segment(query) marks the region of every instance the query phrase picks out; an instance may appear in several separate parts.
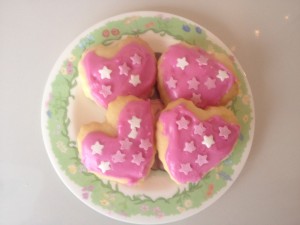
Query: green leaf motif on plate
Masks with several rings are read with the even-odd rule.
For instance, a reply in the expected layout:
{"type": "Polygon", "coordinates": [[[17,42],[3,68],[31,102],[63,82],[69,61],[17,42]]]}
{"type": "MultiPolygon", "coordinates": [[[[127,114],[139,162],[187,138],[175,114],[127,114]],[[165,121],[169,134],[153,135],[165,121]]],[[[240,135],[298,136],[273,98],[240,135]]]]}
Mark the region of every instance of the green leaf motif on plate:
{"type": "Polygon", "coordinates": [[[78,75],[77,70],[77,64],[82,53],[90,46],[100,43],[108,45],[126,35],[141,35],[147,32],[153,32],[163,37],[166,35],[170,36],[177,40],[201,47],[228,56],[225,50],[207,38],[206,32],[196,25],[188,23],[177,18],[162,16],[153,17],[142,17],[138,16],[130,17],[121,20],[108,22],[105,26],[96,29],[80,40],[70,53],[70,57],[64,61],[52,84],[48,109],[48,128],[52,149],[61,168],[70,179],[82,188],[82,198],[87,201],[91,200],[96,205],[100,206],[108,212],[112,211],[123,216],[127,216],[140,215],[160,217],[179,214],[184,212],[190,209],[199,207],[223,188],[231,181],[231,176],[234,172],[233,166],[239,163],[249,138],[249,133],[252,116],[251,99],[246,84],[245,78],[236,63],[233,60],[234,68],[240,82],[240,93],[228,108],[234,111],[241,125],[241,135],[237,144],[232,154],[216,168],[207,174],[202,181],[196,184],[190,184],[187,190],[179,191],[170,198],[160,198],[153,200],[149,196],[141,195],[128,196],[118,190],[118,186],[114,187],[110,184],[98,179],[95,175],[88,173],[82,165],[78,157],[76,142],[68,137],[68,127],[70,123],[67,112],[70,99],[75,97],[72,94],[72,90],[77,84],[76,79],[78,75]]]}

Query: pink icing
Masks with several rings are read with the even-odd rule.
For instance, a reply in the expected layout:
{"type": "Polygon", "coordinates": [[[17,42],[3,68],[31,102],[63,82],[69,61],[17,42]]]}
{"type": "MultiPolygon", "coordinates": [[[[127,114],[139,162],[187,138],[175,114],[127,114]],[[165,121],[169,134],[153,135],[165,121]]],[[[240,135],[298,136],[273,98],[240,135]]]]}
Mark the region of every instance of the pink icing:
{"type": "Polygon", "coordinates": [[[191,100],[199,107],[203,108],[214,105],[219,105],[222,98],[229,90],[233,85],[236,80],[235,76],[223,65],[202,49],[198,48],[189,48],[181,44],[176,44],[169,47],[169,49],[163,54],[160,65],[161,74],[163,74],[163,85],[170,99],[173,100],[180,98],[191,100]],[[222,71],[219,76],[219,71],[222,71]]]}
{"type": "Polygon", "coordinates": [[[119,118],[117,130],[118,130],[118,137],[111,137],[101,132],[91,132],[84,138],[81,144],[82,148],[82,154],[81,161],[89,171],[107,176],[128,180],[128,184],[133,184],[145,177],[150,168],[150,164],[154,156],[155,152],[153,148],[153,134],[154,130],[153,123],[153,118],[151,112],[151,105],[150,101],[132,101],[125,106],[121,112],[119,118]],[[92,147],[97,142],[103,146],[100,154],[93,154],[92,147]],[[99,167],[102,161],[111,165],[109,170],[103,172],[99,167]],[[133,127],[129,122],[133,117],[140,119],[139,127],[137,126],[133,127]],[[132,130],[136,130],[137,135],[134,139],[129,137],[132,130]]]}
{"type": "Polygon", "coordinates": [[[165,157],[165,159],[172,177],[180,183],[197,182],[207,173],[216,166],[232,152],[234,145],[239,137],[240,129],[239,125],[232,124],[225,121],[220,116],[214,116],[206,121],[200,121],[193,113],[189,111],[182,105],[179,105],[172,109],[161,113],[159,121],[163,124],[164,130],[163,129],[164,134],[168,139],[168,145],[165,157]],[[214,143],[207,142],[204,140],[210,138],[213,138],[214,143]]]}
{"type": "Polygon", "coordinates": [[[141,45],[133,42],[124,47],[111,59],[109,59],[99,56],[93,51],[88,52],[84,57],[83,62],[90,90],[96,102],[105,107],[118,96],[134,95],[141,98],[147,98],[150,94],[156,79],[156,58],[150,53],[148,49],[141,45]],[[103,70],[107,72],[102,77],[99,70],[103,70]],[[109,75],[109,70],[111,71],[109,75]]]}

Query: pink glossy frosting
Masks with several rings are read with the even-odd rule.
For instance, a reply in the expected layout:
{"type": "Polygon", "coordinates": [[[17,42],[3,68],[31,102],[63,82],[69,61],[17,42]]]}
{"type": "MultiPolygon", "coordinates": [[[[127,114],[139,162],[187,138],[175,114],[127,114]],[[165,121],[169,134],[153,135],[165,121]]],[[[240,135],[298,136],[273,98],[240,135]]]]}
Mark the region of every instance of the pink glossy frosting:
{"type": "Polygon", "coordinates": [[[168,96],[171,100],[175,100],[179,98],[184,98],[192,101],[199,107],[204,108],[208,106],[212,106],[219,105],[222,98],[231,88],[236,80],[235,76],[221,63],[202,49],[198,48],[189,48],[182,44],[176,44],[169,47],[167,51],[162,56],[160,67],[160,73],[162,74],[163,84],[164,87],[168,96]]]}
{"type": "Polygon", "coordinates": [[[146,176],[150,168],[155,152],[153,146],[154,137],[153,136],[154,129],[153,124],[154,120],[151,111],[151,105],[150,101],[138,100],[140,101],[133,101],[127,104],[120,113],[117,130],[118,132],[118,137],[111,137],[101,132],[97,131],[89,133],[83,140],[81,144],[82,148],[82,154],[81,158],[82,162],[89,171],[111,177],[121,179],[126,179],[129,184],[134,184],[146,176]]]}
{"type": "Polygon", "coordinates": [[[133,42],[123,47],[112,59],[109,59],[99,56],[93,51],[88,52],[83,59],[82,63],[84,67],[91,93],[96,102],[105,107],[118,96],[122,96],[133,95],[142,98],[147,98],[151,92],[156,79],[156,60],[153,54],[144,46],[134,42],[133,42]]]}
{"type": "Polygon", "coordinates": [[[179,105],[170,110],[162,112],[159,119],[163,126],[163,131],[168,140],[168,145],[165,157],[165,159],[172,177],[180,183],[197,182],[214,167],[216,166],[231,153],[240,133],[240,129],[238,125],[232,124],[225,121],[220,116],[214,116],[206,121],[201,121],[191,112],[182,105],[179,105]]]}

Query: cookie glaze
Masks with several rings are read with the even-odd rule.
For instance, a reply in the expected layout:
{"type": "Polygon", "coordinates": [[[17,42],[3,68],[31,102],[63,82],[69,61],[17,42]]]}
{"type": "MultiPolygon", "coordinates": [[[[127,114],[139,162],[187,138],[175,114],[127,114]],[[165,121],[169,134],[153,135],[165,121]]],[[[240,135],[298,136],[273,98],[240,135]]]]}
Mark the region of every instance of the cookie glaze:
{"type": "Polygon", "coordinates": [[[161,56],[159,67],[159,73],[162,78],[161,82],[166,92],[166,94],[170,100],[175,100],[179,98],[184,98],[193,101],[198,107],[203,108],[210,106],[215,106],[219,105],[224,95],[229,91],[236,81],[236,77],[219,61],[202,49],[194,47],[190,47],[183,44],[176,44],[169,47],[167,51],[161,56]]]}
{"type": "Polygon", "coordinates": [[[205,121],[202,121],[198,118],[182,104],[180,104],[175,107],[160,114],[159,121],[163,127],[163,135],[168,139],[168,144],[165,156],[165,160],[170,174],[178,183],[197,182],[206,174],[223,160],[231,153],[240,133],[240,129],[239,125],[229,123],[225,121],[219,116],[214,116],[205,121]]]}
{"type": "Polygon", "coordinates": [[[143,45],[137,42],[130,42],[119,50],[113,58],[107,58],[100,56],[98,56],[94,50],[87,52],[82,60],[82,63],[85,73],[90,92],[96,102],[102,106],[107,107],[109,102],[113,101],[116,97],[121,96],[133,95],[142,98],[147,98],[151,92],[156,79],[156,60],[154,54],[147,48],[143,45]]]}
{"type": "Polygon", "coordinates": [[[83,139],[81,145],[81,161],[90,172],[118,179],[125,179],[128,184],[134,184],[147,175],[153,162],[155,152],[153,145],[154,120],[151,111],[151,105],[150,101],[139,100],[137,101],[131,101],[124,107],[120,113],[117,127],[118,137],[111,137],[104,133],[99,131],[94,131],[87,134],[83,139]]]}

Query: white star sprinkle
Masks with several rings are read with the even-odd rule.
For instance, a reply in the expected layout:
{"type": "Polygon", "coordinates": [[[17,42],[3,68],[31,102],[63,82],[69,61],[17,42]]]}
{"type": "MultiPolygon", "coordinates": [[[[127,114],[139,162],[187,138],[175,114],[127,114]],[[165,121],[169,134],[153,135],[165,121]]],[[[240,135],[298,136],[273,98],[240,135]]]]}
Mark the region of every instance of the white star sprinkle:
{"type": "Polygon", "coordinates": [[[196,149],[195,145],[193,141],[189,142],[187,142],[186,141],[185,146],[183,151],[191,153],[196,150],[196,149]]]}
{"type": "Polygon", "coordinates": [[[119,151],[118,151],[113,155],[112,156],[112,161],[115,163],[121,163],[125,161],[125,154],[121,153],[120,149],[119,151]]]}
{"type": "Polygon", "coordinates": [[[102,85],[101,87],[102,89],[98,92],[106,98],[113,93],[111,91],[111,86],[102,85]]]}
{"type": "Polygon", "coordinates": [[[169,89],[174,88],[176,88],[177,82],[177,80],[176,80],[172,77],[166,82],[169,89]]]}
{"type": "Polygon", "coordinates": [[[210,148],[214,143],[215,145],[215,142],[212,135],[208,136],[204,135],[203,138],[202,144],[206,146],[208,148],[210,148]]]}
{"type": "Polygon", "coordinates": [[[131,116],[133,117],[129,120],[128,121],[130,125],[131,131],[128,135],[129,138],[135,139],[137,137],[138,131],[137,133],[137,128],[140,128],[141,119],[135,116],[131,116]]]}
{"type": "Polygon", "coordinates": [[[138,133],[136,127],[135,129],[134,127],[128,135],[129,138],[135,139],[137,137],[138,133]]]}
{"type": "Polygon", "coordinates": [[[219,135],[220,136],[221,136],[225,138],[226,139],[228,139],[228,137],[231,133],[230,129],[226,126],[222,127],[219,127],[219,132],[220,130],[219,135]]]}
{"type": "Polygon", "coordinates": [[[202,55],[200,57],[196,59],[196,60],[200,66],[205,65],[207,65],[208,59],[208,58],[202,55]]]}
{"type": "Polygon", "coordinates": [[[219,70],[217,76],[216,77],[220,79],[222,82],[226,79],[230,77],[229,76],[226,71],[222,70],[219,70]]]}
{"type": "Polygon", "coordinates": [[[128,120],[128,121],[130,125],[131,129],[140,128],[141,119],[135,116],[132,116],[130,120],[128,120]]]}
{"type": "Polygon", "coordinates": [[[107,170],[108,172],[111,168],[110,167],[110,162],[108,161],[101,161],[100,165],[97,167],[100,169],[102,173],[106,173],[107,170]]]}
{"type": "Polygon", "coordinates": [[[132,64],[134,65],[137,64],[137,65],[141,64],[141,57],[137,54],[135,54],[131,57],[129,58],[132,60],[132,64]]]}
{"type": "Polygon", "coordinates": [[[190,165],[190,163],[185,163],[187,164],[181,164],[181,169],[180,167],[179,172],[181,172],[185,174],[186,176],[190,171],[191,173],[192,169],[190,165]]]}
{"type": "Polygon", "coordinates": [[[216,87],[215,81],[217,80],[209,78],[208,78],[205,83],[206,86],[209,90],[216,87]]]}
{"type": "Polygon", "coordinates": [[[188,64],[189,66],[189,64],[186,59],[185,57],[181,57],[183,58],[178,58],[177,61],[176,67],[177,65],[177,67],[182,69],[183,71],[188,64]]]}
{"type": "Polygon", "coordinates": [[[192,79],[188,81],[187,80],[188,86],[189,91],[191,89],[197,90],[198,88],[198,86],[200,83],[194,76],[193,79],[192,79]]]}
{"type": "Polygon", "coordinates": [[[121,140],[120,143],[121,146],[121,150],[129,150],[131,148],[132,144],[132,142],[127,139],[129,138],[124,139],[126,140],[121,140]]]}
{"type": "Polygon", "coordinates": [[[148,149],[148,148],[152,147],[152,145],[149,139],[141,139],[141,141],[139,147],[147,151],[148,149]]]}
{"type": "Polygon", "coordinates": [[[182,116],[179,121],[178,119],[176,122],[178,126],[178,130],[184,129],[188,129],[188,127],[189,121],[187,120],[182,116]]]}
{"type": "Polygon", "coordinates": [[[192,98],[191,99],[195,104],[199,104],[201,101],[201,94],[198,94],[192,93],[192,98]]]}
{"type": "Polygon", "coordinates": [[[92,152],[93,155],[97,154],[101,155],[102,153],[102,151],[104,147],[104,145],[103,145],[98,141],[97,141],[91,146],[92,152]]]}
{"type": "Polygon", "coordinates": [[[112,71],[113,70],[108,69],[105,65],[103,68],[98,70],[99,74],[100,72],[101,79],[106,79],[104,78],[108,79],[111,79],[110,75],[112,71]]]}
{"type": "Polygon", "coordinates": [[[128,76],[128,75],[130,68],[126,65],[128,64],[124,63],[118,67],[119,69],[120,76],[121,75],[123,75],[128,76]]]}
{"type": "Polygon", "coordinates": [[[140,78],[141,77],[137,74],[138,75],[131,75],[130,78],[129,83],[130,83],[135,87],[139,84],[141,83],[140,78]]]}
{"type": "Polygon", "coordinates": [[[131,162],[139,166],[144,160],[144,159],[141,152],[132,156],[133,158],[131,162]]]}
{"type": "Polygon", "coordinates": [[[200,135],[204,135],[203,134],[206,129],[203,125],[202,123],[199,124],[194,126],[194,134],[200,135]]]}
{"type": "Polygon", "coordinates": [[[201,155],[199,154],[195,162],[196,163],[201,167],[203,165],[208,163],[207,159],[207,155],[201,155]]]}

